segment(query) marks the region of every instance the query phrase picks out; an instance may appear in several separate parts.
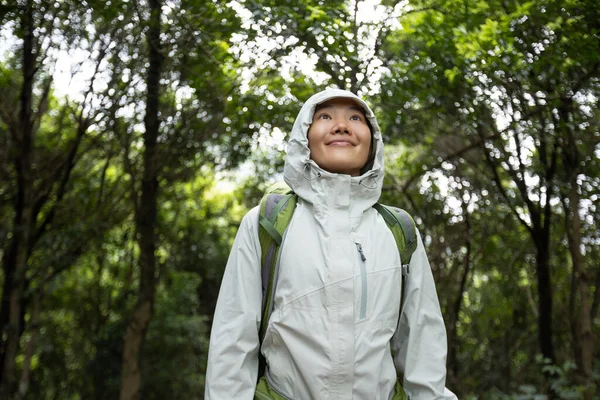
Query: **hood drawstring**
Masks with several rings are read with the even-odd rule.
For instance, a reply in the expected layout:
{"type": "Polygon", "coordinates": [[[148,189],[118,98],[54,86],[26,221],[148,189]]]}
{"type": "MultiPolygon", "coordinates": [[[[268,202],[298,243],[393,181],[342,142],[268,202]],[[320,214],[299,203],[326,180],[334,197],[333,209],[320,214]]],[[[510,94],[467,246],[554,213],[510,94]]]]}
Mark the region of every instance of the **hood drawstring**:
{"type": "Polygon", "coordinates": [[[377,180],[374,175],[375,174],[371,174],[370,176],[364,178],[359,181],[359,185],[361,185],[368,189],[376,189],[378,185],[377,180]],[[367,181],[369,183],[371,183],[371,185],[367,185],[367,181]]]}
{"type": "Polygon", "coordinates": [[[306,162],[304,165],[303,173],[303,177],[308,181],[313,181],[321,177],[321,172],[317,171],[316,173],[316,177],[311,178],[310,176],[311,166],[310,162],[306,162]],[[309,170],[309,171],[307,176],[307,170],[309,170]]]}

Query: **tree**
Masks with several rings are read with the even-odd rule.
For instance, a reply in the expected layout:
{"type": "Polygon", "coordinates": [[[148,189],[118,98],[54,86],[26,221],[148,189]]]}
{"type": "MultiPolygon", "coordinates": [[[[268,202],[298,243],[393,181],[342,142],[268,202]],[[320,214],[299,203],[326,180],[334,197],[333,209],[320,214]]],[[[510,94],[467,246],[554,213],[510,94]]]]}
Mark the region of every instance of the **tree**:
{"type": "MultiPolygon", "coordinates": [[[[20,339],[26,329],[27,314],[33,304],[30,320],[33,330],[26,352],[25,363],[17,396],[23,397],[27,390],[30,360],[35,347],[41,299],[48,281],[71,265],[39,265],[32,258],[38,249],[45,247],[49,232],[57,231],[63,221],[62,208],[75,192],[71,184],[73,173],[82,157],[82,146],[89,127],[97,116],[80,105],[63,104],[59,106],[52,95],[52,78],[41,66],[54,63],[57,40],[53,33],[69,15],[76,19],[81,9],[64,3],[49,6],[30,1],[9,7],[3,17],[3,23],[9,20],[19,25],[15,32],[21,45],[18,51],[2,68],[2,82],[11,89],[3,92],[0,105],[0,112],[7,158],[2,164],[4,192],[12,204],[5,217],[12,216],[9,239],[3,242],[2,263],[4,277],[0,313],[0,329],[3,333],[0,356],[2,367],[0,390],[2,397],[16,392],[17,375],[16,360],[20,350],[20,339]],[[49,113],[49,107],[55,107],[56,114],[49,113]],[[16,67],[20,68],[20,74],[16,75],[16,67]]],[[[98,52],[93,60],[97,64],[85,95],[92,96],[94,80],[107,49],[99,42],[98,52]]],[[[74,260],[85,250],[85,244],[79,243],[73,245],[64,255],[63,260],[74,260]]],[[[65,29],[63,37],[70,43],[78,26],[65,29]]],[[[97,212],[102,210],[106,203],[98,204],[97,212]]],[[[89,220],[94,220],[97,214],[92,213],[89,220]]]]}
{"type": "Polygon", "coordinates": [[[432,164],[438,169],[444,161],[457,165],[467,164],[478,171],[480,178],[493,182],[495,191],[529,235],[536,252],[538,338],[541,354],[552,362],[557,362],[555,343],[554,311],[555,284],[552,279],[553,250],[552,233],[556,226],[564,178],[563,144],[568,142],[569,131],[576,136],[575,142],[589,143],[588,151],[592,151],[597,141],[587,110],[596,106],[588,100],[597,96],[599,69],[597,52],[598,42],[597,25],[590,2],[564,2],[542,1],[525,3],[449,2],[415,2],[401,20],[403,29],[390,36],[382,48],[381,57],[390,70],[383,83],[382,109],[399,109],[396,115],[391,114],[387,126],[389,135],[400,135],[433,146],[433,156],[441,162],[432,164]]]}
{"type": "Polygon", "coordinates": [[[160,126],[159,111],[160,89],[160,78],[162,71],[161,36],[161,2],[157,0],[149,0],[150,19],[147,34],[149,64],[147,74],[147,93],[145,117],[144,146],[143,161],[144,159],[143,175],[139,200],[135,198],[135,217],[137,242],[140,249],[139,265],[140,271],[140,280],[138,298],[133,314],[124,337],[121,388],[120,400],[138,399],[141,395],[141,379],[140,356],[141,350],[154,310],[156,286],[156,246],[158,173],[157,146],[160,126]]]}

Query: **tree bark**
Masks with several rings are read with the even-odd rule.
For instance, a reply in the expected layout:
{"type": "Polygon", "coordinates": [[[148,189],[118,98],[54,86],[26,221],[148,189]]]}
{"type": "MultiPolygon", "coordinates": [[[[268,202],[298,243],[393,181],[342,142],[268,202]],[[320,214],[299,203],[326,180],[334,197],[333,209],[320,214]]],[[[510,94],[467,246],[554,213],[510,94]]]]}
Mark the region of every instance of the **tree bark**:
{"type": "Polygon", "coordinates": [[[156,283],[156,256],[157,196],[158,186],[157,141],[160,123],[159,118],[160,77],[162,66],[162,56],[160,52],[160,36],[161,4],[160,0],[149,0],[151,14],[147,36],[149,51],[149,62],[147,82],[147,98],[145,119],[144,148],[144,168],[139,203],[136,209],[136,237],[140,252],[139,264],[140,272],[140,283],[137,302],[131,319],[124,335],[120,398],[122,400],[136,400],[141,398],[142,381],[140,356],[148,327],[152,318],[154,306],[156,283]]]}
{"type": "Polygon", "coordinates": [[[21,331],[21,299],[23,291],[27,266],[28,250],[32,229],[33,220],[32,215],[33,195],[32,158],[34,135],[32,116],[33,85],[37,58],[34,48],[34,36],[33,3],[29,0],[21,14],[21,27],[23,32],[23,47],[22,70],[23,82],[20,95],[19,119],[17,131],[12,134],[17,143],[14,161],[17,179],[17,189],[14,206],[15,214],[13,222],[13,236],[3,257],[4,280],[0,318],[0,334],[3,339],[1,359],[2,363],[2,371],[0,387],[0,398],[9,398],[15,389],[16,383],[15,365],[21,331]]]}
{"type": "Polygon", "coordinates": [[[29,326],[30,337],[27,344],[25,351],[23,364],[20,381],[19,380],[18,390],[15,396],[15,400],[20,400],[26,397],[29,387],[31,371],[31,361],[35,353],[40,333],[41,305],[41,294],[38,293],[33,296],[33,303],[29,326]]]}
{"type": "Polygon", "coordinates": [[[548,224],[534,230],[534,241],[536,245],[536,266],[538,293],[538,335],[540,346],[540,350],[544,358],[550,360],[551,363],[555,363],[555,356],[553,340],[553,326],[552,322],[553,308],[553,303],[552,286],[550,270],[550,230],[548,224]]]}

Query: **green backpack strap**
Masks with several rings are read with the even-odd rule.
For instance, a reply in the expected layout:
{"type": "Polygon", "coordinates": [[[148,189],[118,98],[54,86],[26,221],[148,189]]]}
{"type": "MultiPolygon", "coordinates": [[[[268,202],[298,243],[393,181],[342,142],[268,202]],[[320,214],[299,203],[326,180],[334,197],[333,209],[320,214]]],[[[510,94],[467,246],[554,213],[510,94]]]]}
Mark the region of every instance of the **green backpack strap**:
{"type": "MultiPolygon", "coordinates": [[[[402,267],[402,283],[401,302],[399,311],[401,315],[405,302],[405,293],[406,279],[410,271],[410,262],[413,254],[417,247],[416,226],[414,220],[405,210],[376,203],[374,207],[384,219],[392,233],[396,242],[400,255],[402,267]]],[[[404,377],[404,374],[399,371],[393,399],[405,399],[407,398],[402,386],[404,377]]]]}
{"type": "Polygon", "coordinates": [[[404,307],[405,293],[405,285],[406,277],[410,272],[410,262],[413,254],[417,247],[416,228],[414,220],[409,213],[402,209],[381,204],[377,202],[374,207],[384,219],[391,231],[395,239],[400,255],[402,266],[402,272],[403,276],[402,283],[402,288],[400,313],[404,307]]]}
{"type": "MultiPolygon", "coordinates": [[[[259,333],[259,339],[262,344],[270,316],[272,312],[276,278],[278,274],[278,261],[280,248],[284,234],[292,218],[298,198],[289,188],[279,185],[268,190],[261,200],[259,218],[259,240],[261,248],[261,269],[262,291],[262,315],[259,333]]],[[[264,374],[265,361],[260,354],[259,359],[259,378],[264,374]]]]}

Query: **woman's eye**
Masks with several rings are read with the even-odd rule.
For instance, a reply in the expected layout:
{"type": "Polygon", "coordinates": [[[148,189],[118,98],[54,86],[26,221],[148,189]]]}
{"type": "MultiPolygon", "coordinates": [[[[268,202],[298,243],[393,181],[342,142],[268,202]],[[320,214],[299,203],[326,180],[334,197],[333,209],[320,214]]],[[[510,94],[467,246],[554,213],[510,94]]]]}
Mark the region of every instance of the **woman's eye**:
{"type": "Polygon", "coordinates": [[[327,114],[322,114],[317,117],[320,119],[330,119],[330,116],[327,114]]]}
{"type": "Polygon", "coordinates": [[[362,119],[359,115],[355,115],[350,118],[350,119],[354,121],[361,121],[362,119]]]}

